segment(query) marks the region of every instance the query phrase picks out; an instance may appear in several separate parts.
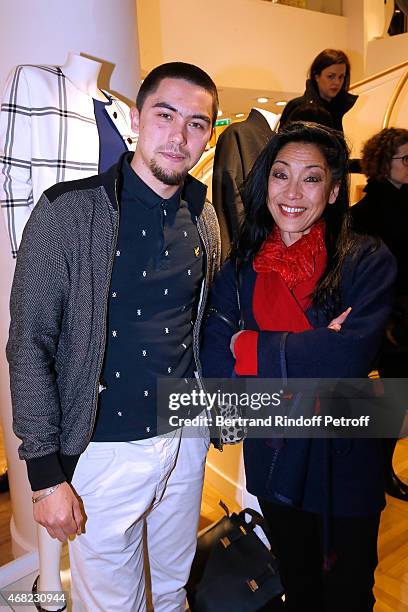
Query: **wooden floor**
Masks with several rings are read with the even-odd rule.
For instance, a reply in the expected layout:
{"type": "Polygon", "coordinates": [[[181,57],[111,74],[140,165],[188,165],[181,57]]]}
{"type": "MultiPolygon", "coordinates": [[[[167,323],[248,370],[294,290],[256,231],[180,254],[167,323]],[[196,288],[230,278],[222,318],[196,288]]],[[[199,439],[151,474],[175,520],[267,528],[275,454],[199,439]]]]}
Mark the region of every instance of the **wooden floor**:
{"type": "MultiPolygon", "coordinates": [[[[375,612],[408,612],[408,503],[399,501],[387,496],[387,505],[382,515],[379,542],[379,564],[376,574],[376,580],[375,593],[377,601],[375,612]]],[[[227,499],[218,491],[206,484],[204,488],[200,526],[200,530],[225,515],[218,503],[221,497],[229,507],[230,511],[238,510],[233,501],[227,499]]],[[[11,512],[9,493],[2,493],[0,497],[0,566],[12,560],[9,527],[11,512]]],[[[394,466],[399,476],[408,482],[408,438],[398,443],[394,459],[394,466]]],[[[0,468],[2,463],[3,451],[0,431],[0,468]]]]}
{"type": "MultiPolygon", "coordinates": [[[[9,493],[0,493],[0,566],[12,560],[10,531],[9,527],[11,515],[11,506],[9,493]]],[[[3,473],[6,465],[2,431],[2,430],[0,425],[0,474],[3,473]]]]}
{"type": "MultiPolygon", "coordinates": [[[[376,574],[376,582],[375,593],[377,601],[375,612],[399,612],[408,611],[408,502],[403,502],[387,496],[387,504],[381,518],[379,542],[379,563],[376,574]]],[[[408,438],[398,442],[394,459],[394,466],[398,474],[404,481],[408,483],[408,438]]]]}

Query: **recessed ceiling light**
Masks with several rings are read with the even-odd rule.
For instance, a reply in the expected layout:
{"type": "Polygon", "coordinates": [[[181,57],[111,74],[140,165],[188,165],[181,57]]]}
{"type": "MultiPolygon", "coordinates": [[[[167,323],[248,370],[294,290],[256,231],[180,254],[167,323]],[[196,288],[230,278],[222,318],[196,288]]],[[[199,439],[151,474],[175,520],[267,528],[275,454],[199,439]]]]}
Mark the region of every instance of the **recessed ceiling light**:
{"type": "Polygon", "coordinates": [[[258,97],[257,100],[257,102],[263,104],[268,102],[269,100],[269,98],[265,97],[258,97]]]}
{"type": "Polygon", "coordinates": [[[245,116],[245,114],[243,113],[239,113],[235,114],[236,119],[237,118],[241,118],[245,116]]]}
{"type": "Polygon", "coordinates": [[[218,111],[218,117],[222,116],[223,114],[223,112],[220,108],[218,111]]]}
{"type": "Polygon", "coordinates": [[[274,103],[276,104],[274,105],[279,106],[284,106],[288,103],[285,101],[278,101],[274,103]]]}

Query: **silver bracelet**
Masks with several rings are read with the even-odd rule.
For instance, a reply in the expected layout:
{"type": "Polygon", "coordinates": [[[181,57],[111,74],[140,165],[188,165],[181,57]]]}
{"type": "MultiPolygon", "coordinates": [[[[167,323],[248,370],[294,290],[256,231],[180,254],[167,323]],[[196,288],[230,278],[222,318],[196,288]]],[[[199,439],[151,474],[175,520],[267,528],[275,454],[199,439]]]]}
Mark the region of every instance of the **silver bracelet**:
{"type": "Polygon", "coordinates": [[[33,504],[37,503],[43,499],[50,495],[57,490],[57,488],[63,483],[60,483],[48,488],[47,488],[45,492],[37,496],[36,497],[32,496],[32,502],[33,504]]]}

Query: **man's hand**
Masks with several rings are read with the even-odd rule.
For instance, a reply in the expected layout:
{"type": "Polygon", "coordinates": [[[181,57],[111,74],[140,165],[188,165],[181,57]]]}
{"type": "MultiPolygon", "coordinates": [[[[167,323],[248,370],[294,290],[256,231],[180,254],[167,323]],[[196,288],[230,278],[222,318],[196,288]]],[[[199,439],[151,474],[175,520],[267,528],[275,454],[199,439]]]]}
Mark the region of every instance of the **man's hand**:
{"type": "Polygon", "coordinates": [[[337,332],[341,331],[341,327],[350,312],[351,312],[352,308],[348,307],[342,314],[332,320],[327,327],[337,332]]]}
{"type": "MultiPolygon", "coordinates": [[[[78,535],[81,533],[81,526],[83,521],[83,517],[79,502],[70,485],[65,481],[51,494],[33,505],[33,512],[35,521],[45,527],[52,538],[65,542],[69,536],[78,535]]],[[[39,495],[46,490],[34,492],[34,496],[39,495]]]]}

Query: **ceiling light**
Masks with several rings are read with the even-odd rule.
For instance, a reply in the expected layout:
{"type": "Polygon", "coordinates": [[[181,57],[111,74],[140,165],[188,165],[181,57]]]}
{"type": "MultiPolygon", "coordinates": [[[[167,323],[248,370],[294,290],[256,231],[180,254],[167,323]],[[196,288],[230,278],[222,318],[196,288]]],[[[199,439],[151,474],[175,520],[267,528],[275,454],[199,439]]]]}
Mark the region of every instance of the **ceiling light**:
{"type": "Polygon", "coordinates": [[[275,105],[278,106],[284,106],[288,103],[286,101],[282,100],[283,101],[279,101],[275,102],[275,105]]]}
{"type": "Polygon", "coordinates": [[[258,103],[264,104],[268,102],[269,100],[269,98],[265,97],[258,97],[257,100],[258,103]]]}
{"type": "Polygon", "coordinates": [[[223,114],[223,112],[220,108],[218,111],[218,117],[222,116],[223,114]]]}
{"type": "Polygon", "coordinates": [[[235,114],[236,119],[237,118],[241,118],[245,116],[245,114],[243,113],[239,113],[235,114]]]}

